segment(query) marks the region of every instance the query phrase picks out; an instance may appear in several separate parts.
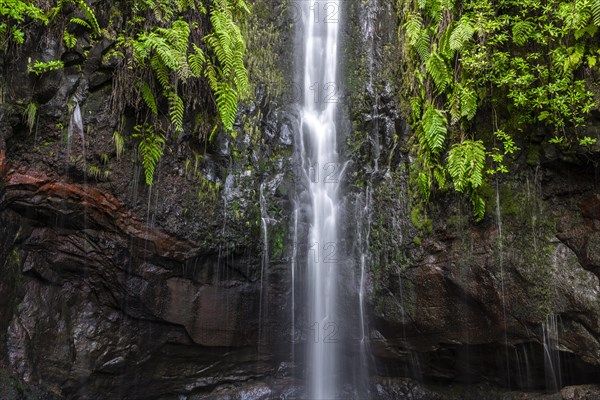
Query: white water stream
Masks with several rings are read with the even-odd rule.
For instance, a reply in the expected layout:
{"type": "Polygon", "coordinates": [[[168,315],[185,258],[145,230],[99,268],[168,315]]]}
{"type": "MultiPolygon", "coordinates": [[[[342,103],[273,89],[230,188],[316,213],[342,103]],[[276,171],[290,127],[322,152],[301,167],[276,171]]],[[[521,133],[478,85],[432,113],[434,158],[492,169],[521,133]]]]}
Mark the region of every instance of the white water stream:
{"type": "Polygon", "coordinates": [[[308,399],[332,399],[337,397],[339,392],[339,358],[337,342],[338,317],[336,285],[338,280],[339,214],[340,203],[339,194],[339,165],[336,135],[337,104],[336,99],[338,56],[339,0],[327,1],[302,1],[302,11],[304,53],[303,104],[301,109],[302,155],[303,171],[309,176],[310,210],[310,228],[308,242],[311,251],[307,263],[308,282],[307,305],[309,329],[307,363],[308,399]]]}

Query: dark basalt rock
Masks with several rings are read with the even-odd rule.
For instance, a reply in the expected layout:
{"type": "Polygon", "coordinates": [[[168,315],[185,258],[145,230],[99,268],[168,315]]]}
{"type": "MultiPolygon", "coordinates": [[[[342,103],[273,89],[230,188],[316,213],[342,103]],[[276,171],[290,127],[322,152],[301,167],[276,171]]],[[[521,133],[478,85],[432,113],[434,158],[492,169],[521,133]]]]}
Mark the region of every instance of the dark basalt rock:
{"type": "MultiPolygon", "coordinates": [[[[45,48],[25,47],[24,54],[38,60],[65,59],[71,67],[34,77],[26,71],[26,60],[3,60],[2,75],[9,77],[6,103],[0,106],[0,317],[0,399],[302,399],[304,382],[293,379],[302,372],[302,342],[308,339],[299,309],[297,332],[290,332],[289,249],[284,248],[264,267],[259,190],[262,183],[268,205],[268,231],[287,243],[292,204],[289,197],[301,184],[293,179],[293,140],[298,120],[292,105],[272,103],[266,85],[257,85],[256,98],[241,107],[240,131],[251,129],[236,140],[224,135],[211,144],[199,143],[191,119],[159,164],[153,189],[143,186],[140,168],[134,163],[133,110],[115,117],[108,106],[118,58],[105,56],[114,42],[105,39],[93,44],[84,62],[79,53],[66,53],[60,40],[47,40],[45,48]],[[68,104],[76,98],[81,106],[86,136],[74,135],[68,161],[64,138],[71,118],[68,104]],[[32,100],[40,104],[37,127],[29,134],[20,110],[32,100]],[[118,128],[126,138],[129,153],[117,159],[111,135],[118,128]],[[213,200],[198,184],[199,175],[221,190],[213,200]],[[291,340],[298,340],[296,365],[290,361],[291,340]],[[95,177],[88,173],[91,165],[109,173],[95,177]]],[[[345,43],[349,86],[343,94],[348,106],[339,132],[350,132],[350,146],[342,151],[348,159],[345,212],[353,225],[357,201],[370,195],[370,261],[367,296],[372,375],[371,393],[374,399],[598,399],[600,373],[600,200],[597,169],[583,162],[596,154],[573,155],[574,163],[542,149],[539,164],[516,160],[521,173],[499,178],[500,214],[496,216],[493,192],[487,219],[477,225],[469,220],[464,199],[447,195],[433,196],[426,216],[411,209],[408,183],[410,131],[398,105],[395,13],[392,2],[377,1],[348,2],[345,43]],[[554,394],[530,392],[548,387],[546,361],[549,350],[561,366],[560,385],[571,385],[554,394]],[[543,339],[554,316],[559,336],[550,350],[543,339]],[[366,15],[373,16],[372,33],[363,35],[366,15]]],[[[343,312],[356,314],[356,281],[340,283],[340,292],[348,293],[343,312]]],[[[340,324],[344,343],[357,344],[356,327],[340,324]]],[[[281,35],[280,56],[289,59],[290,32],[281,35]]],[[[347,227],[344,246],[351,249],[357,230],[347,227]]],[[[597,113],[587,130],[595,133],[600,125],[597,113]]],[[[260,3],[276,15],[283,6],[260,3]]],[[[289,21],[277,20],[276,29],[289,29],[289,21]]],[[[306,236],[307,227],[299,225],[300,236],[306,236]]],[[[357,267],[347,254],[347,265],[357,267]]]]}

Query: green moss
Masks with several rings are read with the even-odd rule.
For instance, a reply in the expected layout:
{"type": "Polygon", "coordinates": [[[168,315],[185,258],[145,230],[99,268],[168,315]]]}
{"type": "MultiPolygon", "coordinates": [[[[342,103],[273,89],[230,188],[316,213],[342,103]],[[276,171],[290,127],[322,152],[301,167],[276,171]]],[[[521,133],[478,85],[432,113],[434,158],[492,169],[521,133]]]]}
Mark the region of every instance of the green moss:
{"type": "Polygon", "coordinates": [[[430,233],[432,232],[433,226],[431,219],[429,219],[425,212],[423,204],[417,201],[413,206],[411,210],[411,221],[413,225],[418,231],[430,233]]]}
{"type": "Polygon", "coordinates": [[[541,145],[531,144],[527,146],[526,151],[526,161],[528,165],[532,165],[533,166],[539,165],[541,156],[541,145]]]}

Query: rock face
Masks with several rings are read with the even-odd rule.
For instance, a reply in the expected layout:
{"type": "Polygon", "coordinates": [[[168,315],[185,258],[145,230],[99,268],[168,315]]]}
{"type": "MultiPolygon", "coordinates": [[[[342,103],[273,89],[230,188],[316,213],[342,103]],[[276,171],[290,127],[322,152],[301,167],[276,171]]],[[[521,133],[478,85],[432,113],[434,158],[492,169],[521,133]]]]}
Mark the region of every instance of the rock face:
{"type": "MultiPolygon", "coordinates": [[[[110,99],[121,86],[114,61],[104,56],[115,46],[111,40],[99,40],[92,46],[68,50],[51,30],[31,34],[32,39],[21,47],[24,57],[2,58],[4,70],[0,114],[0,329],[0,399],[152,399],[199,398],[226,384],[230,388],[275,374],[289,347],[288,332],[279,327],[289,313],[287,267],[280,244],[286,236],[289,176],[292,139],[281,97],[272,94],[270,78],[288,79],[286,51],[290,38],[289,26],[283,26],[286,10],[273,10],[269,1],[257,1],[248,28],[248,47],[263,46],[265,34],[278,30],[279,40],[251,57],[256,95],[241,106],[237,140],[227,133],[208,143],[198,141],[192,116],[186,116],[184,133],[167,136],[168,149],[158,165],[152,189],[145,185],[132,131],[135,124],[135,109],[115,116],[110,99]],[[43,60],[62,59],[66,67],[37,77],[27,73],[27,58],[43,60]],[[270,266],[265,264],[259,197],[266,198],[267,208],[270,266]],[[72,135],[70,145],[66,138],[73,125],[75,103],[81,108],[83,131],[72,135]],[[36,126],[26,126],[21,114],[27,104],[37,104],[36,126]],[[123,156],[117,153],[112,137],[118,129],[126,142],[123,156]],[[256,131],[268,140],[257,140],[256,131]]],[[[258,388],[243,396],[257,397],[263,392],[258,388]]],[[[98,19],[108,18],[107,10],[97,10],[98,19]]]]}
{"type": "MultiPolygon", "coordinates": [[[[64,59],[68,67],[36,79],[27,75],[24,59],[10,61],[9,98],[0,107],[0,395],[1,399],[261,399],[302,397],[302,383],[292,378],[302,370],[301,360],[290,360],[290,283],[289,268],[293,156],[294,110],[285,108],[285,100],[269,92],[269,78],[291,81],[290,53],[291,31],[282,6],[257,0],[249,45],[262,49],[252,63],[257,81],[255,97],[242,107],[238,141],[224,137],[208,144],[202,156],[191,133],[169,139],[170,152],[161,161],[152,190],[143,185],[132,138],[126,134],[127,155],[118,158],[111,138],[118,123],[105,103],[113,88],[113,65],[102,57],[113,43],[103,40],[90,49],[87,60],[47,37],[41,50],[34,46],[24,50],[40,59],[64,59]],[[77,94],[88,136],[74,137],[70,150],[63,139],[72,113],[67,103],[77,94]],[[35,100],[40,106],[37,128],[30,133],[15,106],[35,100]],[[89,166],[98,167],[102,173],[91,176],[89,166]]],[[[514,168],[522,172],[501,178],[489,191],[489,208],[484,222],[472,223],[464,199],[440,193],[426,210],[415,207],[407,180],[410,167],[408,132],[399,103],[395,16],[392,1],[345,2],[346,117],[349,146],[343,152],[348,160],[346,249],[369,249],[367,304],[374,398],[386,399],[600,399],[600,342],[600,185],[596,153],[568,161],[535,143],[526,145],[514,168]],[[558,395],[521,392],[564,387],[558,395]]],[[[357,293],[357,282],[344,282],[342,292],[357,293]]],[[[131,134],[132,115],[124,115],[126,131],[131,134]]],[[[343,326],[347,337],[360,330],[343,326]]],[[[357,313],[356,305],[348,305],[347,313],[357,313]]],[[[298,325],[303,311],[297,310],[298,325]]]]}
{"type": "MultiPolygon", "coordinates": [[[[486,219],[478,224],[471,221],[468,200],[446,193],[435,193],[428,206],[423,206],[409,184],[411,135],[402,119],[402,99],[398,97],[398,71],[388,67],[400,63],[396,35],[391,28],[396,10],[387,2],[349,5],[352,24],[347,37],[347,63],[358,68],[349,68],[348,114],[354,128],[350,156],[354,160],[352,194],[371,196],[369,243],[371,268],[369,298],[371,317],[371,350],[374,357],[373,368],[378,375],[392,377],[402,376],[442,384],[486,382],[518,390],[559,389],[564,385],[600,382],[600,290],[598,260],[599,204],[598,152],[591,151],[587,154],[563,154],[535,141],[523,143],[509,175],[497,177],[486,193],[488,206],[486,219]]],[[[388,389],[381,391],[383,398],[421,398],[410,390],[388,389]]],[[[598,122],[594,117],[589,122],[591,131],[597,131],[598,122]]],[[[484,130],[489,122],[482,118],[478,127],[484,130]]]]}
{"type": "MultiPolygon", "coordinates": [[[[243,276],[224,260],[221,265],[215,265],[218,255],[204,254],[191,242],[166,233],[141,222],[112,195],[85,185],[53,181],[40,173],[20,173],[15,169],[5,168],[2,202],[2,241],[7,260],[2,276],[4,345],[7,366],[27,382],[42,382],[60,387],[65,397],[73,398],[152,398],[211,389],[216,383],[240,381],[262,376],[271,370],[273,352],[261,352],[258,347],[260,282],[243,276]]],[[[239,263],[252,264],[252,260],[237,259],[239,263]]]]}

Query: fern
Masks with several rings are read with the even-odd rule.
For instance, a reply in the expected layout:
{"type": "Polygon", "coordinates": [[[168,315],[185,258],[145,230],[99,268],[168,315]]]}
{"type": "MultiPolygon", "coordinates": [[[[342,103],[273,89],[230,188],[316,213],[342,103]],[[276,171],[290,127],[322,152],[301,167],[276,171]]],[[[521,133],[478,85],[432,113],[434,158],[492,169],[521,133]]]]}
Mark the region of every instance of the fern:
{"type": "Polygon", "coordinates": [[[430,103],[423,114],[422,125],[424,137],[424,142],[431,153],[435,155],[439,154],[444,148],[447,130],[447,119],[442,111],[434,108],[430,103]]]}
{"type": "Polygon", "coordinates": [[[429,57],[426,63],[426,68],[436,86],[436,87],[439,92],[443,92],[452,79],[451,73],[443,57],[437,52],[433,52],[429,57]]]}
{"type": "Polygon", "coordinates": [[[408,16],[404,27],[408,41],[411,46],[415,46],[419,39],[423,33],[423,22],[422,17],[418,14],[413,13],[408,16]]]}
{"type": "Polygon", "coordinates": [[[450,48],[456,51],[461,51],[464,47],[467,42],[471,40],[475,31],[472,21],[468,15],[463,15],[454,28],[450,36],[449,43],[450,48]]]}
{"type": "Polygon", "coordinates": [[[88,29],[92,29],[92,27],[88,22],[83,19],[75,17],[72,17],[69,22],[74,24],[79,25],[83,27],[88,29]]]}
{"type": "Polygon", "coordinates": [[[96,17],[92,9],[86,4],[85,0],[74,0],[75,2],[84,14],[89,22],[89,24],[93,30],[95,34],[99,35],[101,30],[96,17]]]}
{"type": "Polygon", "coordinates": [[[475,220],[479,222],[480,221],[484,218],[485,212],[485,208],[486,204],[484,200],[480,195],[478,192],[475,192],[471,193],[470,198],[473,208],[473,213],[475,217],[475,220]]]}
{"type": "Polygon", "coordinates": [[[171,122],[175,127],[176,131],[183,131],[183,127],[184,113],[185,109],[184,104],[181,98],[175,92],[171,92],[168,97],[169,101],[169,110],[171,122]]]}
{"type": "Polygon", "coordinates": [[[519,21],[514,24],[512,30],[514,43],[518,45],[523,45],[531,38],[532,32],[536,29],[532,22],[528,21],[519,21]]]}
{"type": "Polygon", "coordinates": [[[66,47],[70,49],[75,47],[75,46],[77,42],[77,38],[74,35],[70,34],[65,28],[63,35],[63,40],[65,44],[66,47]]]}
{"type": "Polygon", "coordinates": [[[422,171],[418,174],[417,180],[419,184],[419,189],[426,203],[428,202],[430,197],[431,191],[431,180],[429,174],[426,173],[422,171]]]}
{"type": "Polygon", "coordinates": [[[149,107],[153,114],[157,115],[158,113],[157,105],[155,99],[155,98],[150,87],[147,83],[143,83],[140,87],[140,91],[143,99],[147,106],[149,107]]]}
{"type": "Polygon", "coordinates": [[[238,0],[234,3],[230,0],[213,0],[213,5],[210,14],[210,19],[212,26],[212,32],[203,39],[215,55],[219,65],[210,64],[205,69],[205,75],[215,96],[218,110],[224,127],[228,130],[232,130],[237,112],[238,99],[247,93],[249,86],[248,74],[244,64],[245,50],[245,44],[239,28],[233,21],[233,11],[234,7],[247,13],[248,7],[244,1],[238,0]]]}
{"type": "Polygon", "coordinates": [[[482,185],[486,154],[484,145],[482,141],[476,141],[466,140],[461,143],[453,145],[448,155],[447,164],[447,170],[452,179],[455,190],[463,192],[469,189],[474,190],[478,188],[482,185]]]}
{"type": "Polygon", "coordinates": [[[462,192],[469,192],[473,209],[473,213],[477,222],[484,218],[485,211],[485,202],[479,193],[479,189],[483,183],[483,175],[486,155],[485,151],[485,147],[482,141],[476,141],[466,140],[461,143],[453,145],[448,155],[447,164],[447,169],[452,179],[455,190],[462,192]]]}
{"type": "Polygon", "coordinates": [[[165,143],[165,141],[161,134],[158,135],[145,124],[144,126],[135,126],[136,133],[132,136],[141,138],[138,149],[141,159],[142,166],[144,170],[146,184],[152,187],[155,169],[163,154],[165,143]]]}
{"type": "Polygon", "coordinates": [[[170,82],[171,81],[170,74],[168,67],[164,64],[162,60],[158,55],[154,55],[151,60],[151,66],[157,80],[158,80],[164,91],[168,91],[171,87],[170,82]]]}
{"type": "Polygon", "coordinates": [[[593,21],[596,26],[600,27],[600,0],[591,0],[591,9],[593,21]]]}
{"type": "Polygon", "coordinates": [[[416,42],[414,47],[422,62],[426,63],[430,56],[431,52],[430,48],[431,44],[431,39],[429,35],[426,31],[422,31],[421,35],[416,42]]]}
{"type": "Polygon", "coordinates": [[[417,96],[413,96],[410,100],[411,108],[412,112],[412,116],[414,120],[418,120],[421,118],[422,112],[422,102],[421,98],[417,96]]]}
{"type": "Polygon", "coordinates": [[[478,99],[477,94],[473,89],[467,86],[461,88],[460,96],[461,108],[461,116],[467,118],[467,120],[472,120],[476,114],[478,106],[477,103],[478,99]]]}
{"type": "Polygon", "coordinates": [[[194,49],[194,53],[190,53],[188,57],[188,61],[191,71],[191,75],[195,77],[200,77],[206,63],[206,57],[203,51],[198,47],[194,43],[193,47],[194,49]]]}

